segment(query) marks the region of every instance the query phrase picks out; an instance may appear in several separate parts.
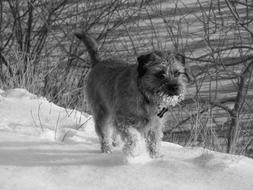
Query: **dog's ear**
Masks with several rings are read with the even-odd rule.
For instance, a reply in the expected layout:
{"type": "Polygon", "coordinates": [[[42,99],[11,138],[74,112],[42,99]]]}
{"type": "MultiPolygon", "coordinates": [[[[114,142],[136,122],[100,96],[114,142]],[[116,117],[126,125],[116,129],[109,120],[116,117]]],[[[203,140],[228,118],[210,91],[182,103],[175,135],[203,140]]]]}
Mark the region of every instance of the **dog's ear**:
{"type": "Polygon", "coordinates": [[[185,57],[184,55],[177,53],[175,56],[177,60],[178,60],[183,64],[184,68],[184,73],[188,81],[188,83],[192,83],[194,81],[194,77],[192,76],[190,67],[186,64],[185,57]]]}
{"type": "Polygon", "coordinates": [[[146,71],[146,64],[151,60],[152,54],[153,53],[149,53],[149,54],[142,55],[137,58],[138,64],[138,73],[140,77],[144,75],[146,71]]]}

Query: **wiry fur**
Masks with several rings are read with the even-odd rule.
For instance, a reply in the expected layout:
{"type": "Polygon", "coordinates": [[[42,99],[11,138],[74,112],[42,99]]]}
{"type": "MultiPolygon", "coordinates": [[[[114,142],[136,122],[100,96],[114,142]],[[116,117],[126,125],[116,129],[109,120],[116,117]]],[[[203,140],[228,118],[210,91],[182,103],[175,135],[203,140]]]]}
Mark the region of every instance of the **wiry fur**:
{"type": "Polygon", "coordinates": [[[105,153],[111,152],[112,144],[112,135],[114,131],[120,134],[125,144],[123,150],[127,155],[136,156],[135,150],[137,146],[139,136],[145,139],[147,148],[152,158],[159,155],[159,149],[162,136],[162,129],[159,116],[157,116],[158,112],[158,105],[163,103],[163,98],[178,95],[184,93],[185,85],[183,74],[185,74],[185,70],[180,56],[177,57],[170,53],[155,52],[138,57],[138,64],[129,64],[121,60],[115,59],[109,59],[101,60],[98,55],[96,41],[86,34],[75,34],[79,39],[83,41],[90,55],[92,63],[92,68],[88,76],[87,83],[87,97],[94,117],[96,133],[99,137],[101,145],[101,151],[105,153]],[[174,71],[179,72],[180,76],[173,76],[174,71]],[[161,76],[158,75],[160,71],[161,76]]]}

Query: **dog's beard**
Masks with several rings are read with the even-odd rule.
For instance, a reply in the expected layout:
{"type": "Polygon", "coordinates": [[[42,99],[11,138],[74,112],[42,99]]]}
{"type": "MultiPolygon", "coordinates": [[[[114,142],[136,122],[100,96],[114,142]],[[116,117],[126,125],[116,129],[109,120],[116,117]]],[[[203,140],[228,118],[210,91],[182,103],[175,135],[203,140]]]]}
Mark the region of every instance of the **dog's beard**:
{"type": "Polygon", "coordinates": [[[180,102],[184,99],[184,95],[182,92],[182,94],[171,96],[167,96],[165,95],[161,96],[161,100],[160,104],[164,107],[174,106],[180,102]]]}
{"type": "Polygon", "coordinates": [[[184,100],[184,92],[182,92],[178,95],[169,96],[163,93],[159,92],[158,95],[160,100],[158,104],[157,113],[158,116],[161,117],[162,117],[164,113],[169,109],[167,108],[171,106],[173,107],[179,103],[183,100],[184,100]]]}

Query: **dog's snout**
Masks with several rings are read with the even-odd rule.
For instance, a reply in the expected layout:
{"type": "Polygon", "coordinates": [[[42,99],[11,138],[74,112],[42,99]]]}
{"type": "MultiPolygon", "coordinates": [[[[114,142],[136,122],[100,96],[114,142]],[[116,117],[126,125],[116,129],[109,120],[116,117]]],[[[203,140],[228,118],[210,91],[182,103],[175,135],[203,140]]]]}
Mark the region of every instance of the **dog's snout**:
{"type": "Polygon", "coordinates": [[[168,94],[171,95],[179,95],[180,93],[180,88],[178,84],[171,84],[167,85],[168,94]]]}

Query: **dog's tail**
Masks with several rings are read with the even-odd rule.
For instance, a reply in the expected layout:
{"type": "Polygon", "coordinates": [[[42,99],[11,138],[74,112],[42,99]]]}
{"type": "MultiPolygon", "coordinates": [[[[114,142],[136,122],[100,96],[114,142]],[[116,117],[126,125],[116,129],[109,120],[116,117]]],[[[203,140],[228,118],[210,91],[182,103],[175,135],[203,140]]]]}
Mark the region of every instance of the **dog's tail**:
{"type": "Polygon", "coordinates": [[[81,33],[75,33],[75,36],[82,41],[85,45],[90,56],[91,60],[92,67],[96,65],[100,60],[98,52],[98,45],[95,39],[88,35],[89,34],[81,33]]]}

